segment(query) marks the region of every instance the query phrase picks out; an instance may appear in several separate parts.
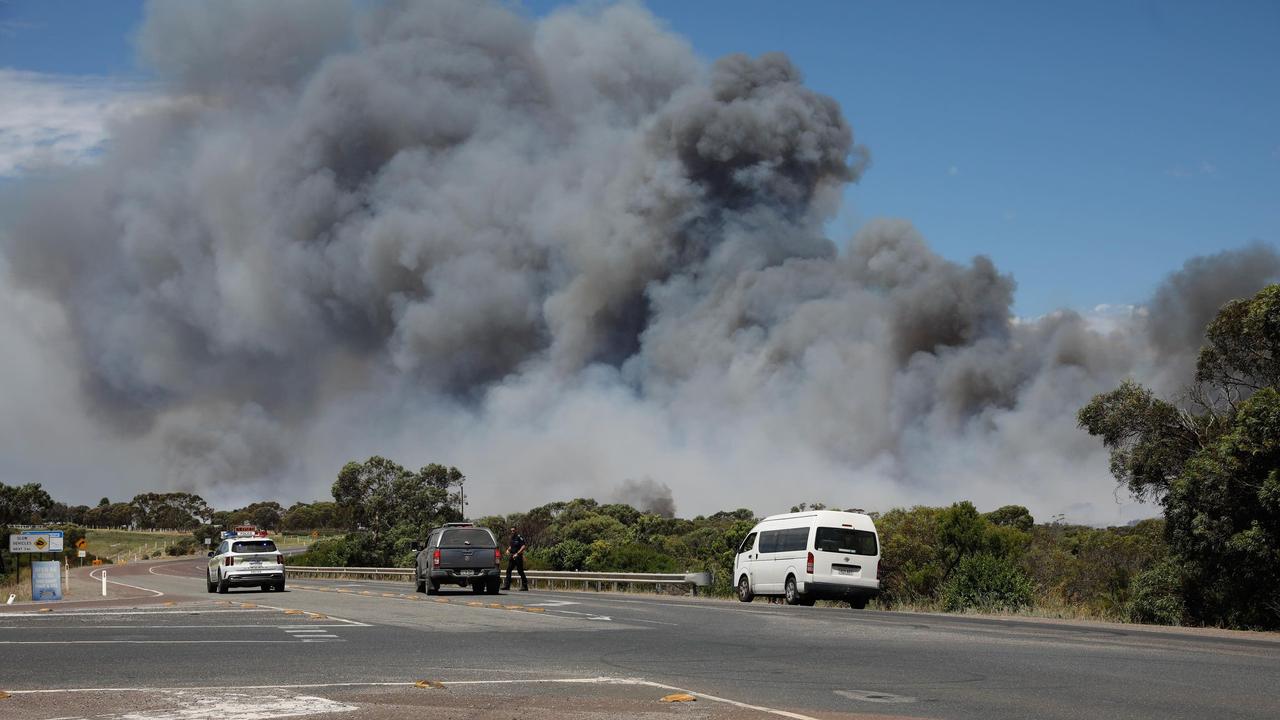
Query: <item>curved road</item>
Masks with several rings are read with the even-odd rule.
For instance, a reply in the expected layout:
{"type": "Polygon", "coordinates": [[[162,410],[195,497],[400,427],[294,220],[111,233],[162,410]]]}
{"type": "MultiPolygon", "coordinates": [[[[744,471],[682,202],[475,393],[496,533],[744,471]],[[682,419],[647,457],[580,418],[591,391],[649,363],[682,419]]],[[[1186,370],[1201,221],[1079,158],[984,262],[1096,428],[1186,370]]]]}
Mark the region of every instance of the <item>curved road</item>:
{"type": "Polygon", "coordinates": [[[60,606],[49,612],[0,612],[0,653],[5,659],[0,716],[17,720],[80,717],[250,720],[277,717],[416,717],[572,718],[635,716],[842,718],[864,717],[991,718],[1274,718],[1280,715],[1280,636],[1263,634],[811,608],[664,596],[535,591],[476,597],[465,590],[427,599],[406,583],[293,580],[285,593],[234,591],[224,596],[204,593],[202,558],[112,568],[109,579],[131,585],[134,599],[60,606]],[[658,702],[679,689],[698,697],[692,704],[658,702]]]}

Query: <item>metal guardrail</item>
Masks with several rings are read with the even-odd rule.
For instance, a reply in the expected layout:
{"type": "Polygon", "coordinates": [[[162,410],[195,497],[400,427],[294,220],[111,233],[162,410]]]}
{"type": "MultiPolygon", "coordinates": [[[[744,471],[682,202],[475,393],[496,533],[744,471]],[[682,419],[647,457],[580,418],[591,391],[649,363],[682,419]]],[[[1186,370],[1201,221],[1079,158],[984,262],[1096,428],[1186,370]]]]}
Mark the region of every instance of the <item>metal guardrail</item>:
{"type": "MultiPolygon", "coordinates": [[[[651,586],[657,594],[670,587],[687,587],[695,596],[699,587],[708,587],[712,581],[708,572],[690,573],[616,573],[530,570],[525,573],[533,587],[543,586],[549,589],[571,589],[581,584],[582,589],[600,591],[607,589],[617,591],[623,584],[630,588],[636,585],[651,586]]],[[[295,566],[289,565],[286,570],[292,576],[325,578],[412,581],[416,572],[410,568],[331,567],[295,566]]]]}

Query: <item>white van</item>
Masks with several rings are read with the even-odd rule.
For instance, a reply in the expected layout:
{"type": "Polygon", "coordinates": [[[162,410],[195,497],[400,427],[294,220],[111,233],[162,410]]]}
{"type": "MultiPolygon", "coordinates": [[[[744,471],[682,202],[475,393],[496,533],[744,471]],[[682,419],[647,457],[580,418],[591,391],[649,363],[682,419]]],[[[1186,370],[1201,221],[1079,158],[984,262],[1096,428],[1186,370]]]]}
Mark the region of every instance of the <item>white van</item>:
{"type": "Polygon", "coordinates": [[[848,601],[853,608],[862,609],[880,590],[878,575],[879,555],[878,535],[871,517],[861,513],[833,511],[812,511],[771,516],[758,523],[739,546],[734,566],[738,599],[749,603],[756,595],[784,597],[787,604],[811,605],[818,599],[848,601]]]}

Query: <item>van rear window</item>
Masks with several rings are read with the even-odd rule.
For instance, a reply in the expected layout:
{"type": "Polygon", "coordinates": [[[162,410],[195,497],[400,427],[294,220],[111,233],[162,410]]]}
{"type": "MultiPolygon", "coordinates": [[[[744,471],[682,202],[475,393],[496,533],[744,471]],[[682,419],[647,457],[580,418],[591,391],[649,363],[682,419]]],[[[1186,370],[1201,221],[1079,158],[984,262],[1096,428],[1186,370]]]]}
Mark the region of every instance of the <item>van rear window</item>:
{"type": "Polygon", "coordinates": [[[489,548],[497,547],[494,540],[486,530],[478,528],[470,528],[466,529],[448,529],[443,531],[439,547],[446,548],[476,547],[489,548]]]}
{"type": "Polygon", "coordinates": [[[874,533],[867,531],[844,528],[819,527],[817,531],[814,546],[819,551],[846,553],[869,556],[877,555],[877,541],[874,533]]]}

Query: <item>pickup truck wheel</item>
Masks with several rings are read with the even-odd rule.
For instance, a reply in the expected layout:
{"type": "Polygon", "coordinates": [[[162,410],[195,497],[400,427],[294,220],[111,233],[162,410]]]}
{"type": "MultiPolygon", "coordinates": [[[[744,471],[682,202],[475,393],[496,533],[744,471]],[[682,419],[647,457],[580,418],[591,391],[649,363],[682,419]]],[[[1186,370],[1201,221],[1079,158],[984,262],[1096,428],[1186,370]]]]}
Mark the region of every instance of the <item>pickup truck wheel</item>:
{"type": "Polygon", "coordinates": [[[419,576],[416,581],[416,592],[421,593],[426,593],[426,581],[419,576]]]}
{"type": "Polygon", "coordinates": [[[495,579],[490,581],[487,587],[488,593],[492,595],[498,595],[500,590],[500,580],[495,579]]]}
{"type": "Polygon", "coordinates": [[[432,580],[427,580],[426,594],[431,595],[437,595],[439,591],[439,584],[432,580]]]}
{"type": "Polygon", "coordinates": [[[483,583],[476,581],[471,583],[471,589],[474,594],[481,594],[485,591],[486,587],[483,583]]]}

